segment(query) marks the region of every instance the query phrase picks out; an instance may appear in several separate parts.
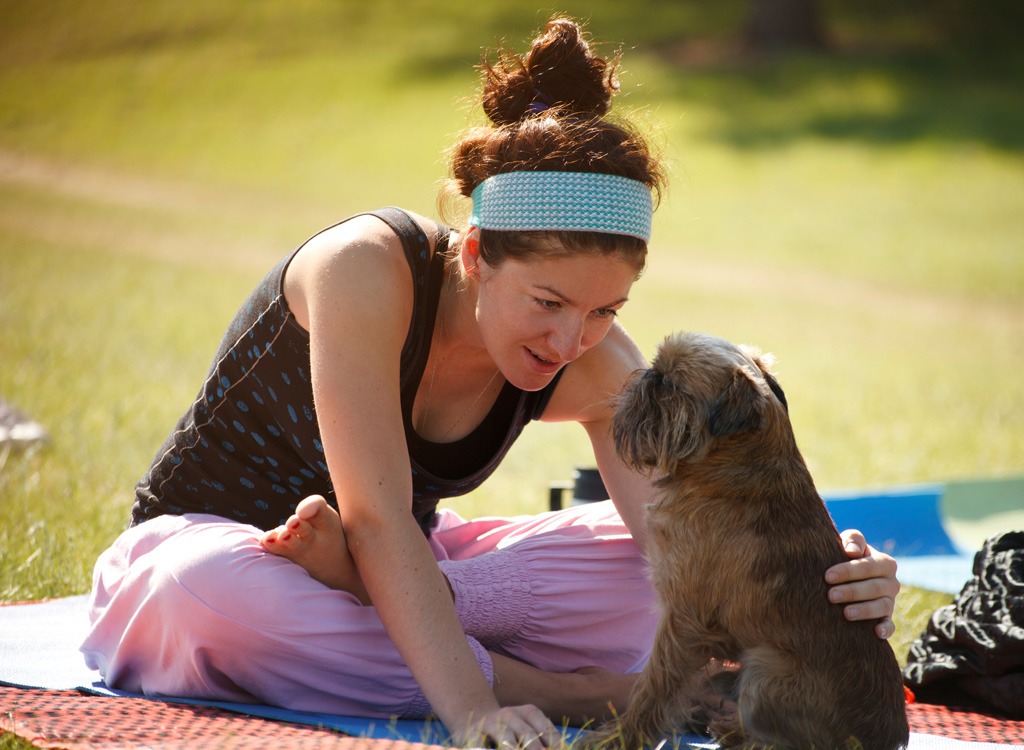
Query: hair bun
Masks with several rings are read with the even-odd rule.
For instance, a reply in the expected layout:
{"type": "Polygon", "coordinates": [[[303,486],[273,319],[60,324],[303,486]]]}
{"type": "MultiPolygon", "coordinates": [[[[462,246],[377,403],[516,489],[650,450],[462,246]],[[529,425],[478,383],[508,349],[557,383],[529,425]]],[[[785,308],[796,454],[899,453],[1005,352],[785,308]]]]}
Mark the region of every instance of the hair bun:
{"type": "Polygon", "coordinates": [[[483,107],[492,124],[471,127],[457,140],[450,152],[451,177],[443,193],[441,209],[444,216],[444,196],[470,198],[475,188],[492,175],[518,171],[592,172],[619,176],[642,182],[658,195],[664,180],[663,170],[645,137],[624,119],[605,117],[618,86],[615,75],[619,58],[608,61],[593,53],[579,25],[569,19],[557,18],[549,22],[523,57],[503,50],[494,64],[483,62],[483,107]]]}
{"type": "Polygon", "coordinates": [[[553,108],[565,114],[586,117],[600,117],[607,113],[611,105],[611,98],[618,88],[615,72],[616,65],[594,54],[579,25],[569,19],[557,18],[548,23],[543,33],[536,39],[525,57],[501,49],[496,64],[484,63],[483,108],[489,119],[498,126],[519,122],[547,108],[553,108]]]}

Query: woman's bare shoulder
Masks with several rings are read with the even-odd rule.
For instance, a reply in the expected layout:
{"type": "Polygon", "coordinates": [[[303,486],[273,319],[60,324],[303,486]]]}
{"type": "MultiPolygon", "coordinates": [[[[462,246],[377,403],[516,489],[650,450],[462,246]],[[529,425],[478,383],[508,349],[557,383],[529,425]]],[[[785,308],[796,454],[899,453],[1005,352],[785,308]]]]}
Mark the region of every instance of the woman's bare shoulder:
{"type": "Polygon", "coordinates": [[[578,359],[567,366],[542,417],[543,421],[573,421],[584,423],[604,420],[610,418],[613,408],[613,401],[629,377],[636,371],[646,367],[647,363],[639,348],[623,327],[616,323],[600,343],[586,352],[578,359]]]}
{"type": "MultiPolygon", "coordinates": [[[[379,305],[407,320],[411,313],[413,301],[412,278],[401,240],[384,221],[370,214],[357,216],[322,231],[306,242],[296,253],[285,274],[284,291],[287,302],[297,321],[308,330],[317,306],[326,304],[339,305],[379,305]]],[[[410,214],[423,230],[432,246],[438,225],[426,218],[410,214]]]]}

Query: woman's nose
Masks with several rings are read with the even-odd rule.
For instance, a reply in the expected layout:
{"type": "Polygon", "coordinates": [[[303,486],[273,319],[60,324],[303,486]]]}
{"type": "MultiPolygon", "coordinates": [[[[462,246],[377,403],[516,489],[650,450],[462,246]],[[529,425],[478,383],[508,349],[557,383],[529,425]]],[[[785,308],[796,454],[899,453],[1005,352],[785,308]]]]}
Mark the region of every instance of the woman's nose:
{"type": "Polygon", "coordinates": [[[581,353],[584,330],[584,322],[573,320],[566,320],[551,334],[551,344],[557,353],[561,361],[568,362],[575,360],[581,353]]]}

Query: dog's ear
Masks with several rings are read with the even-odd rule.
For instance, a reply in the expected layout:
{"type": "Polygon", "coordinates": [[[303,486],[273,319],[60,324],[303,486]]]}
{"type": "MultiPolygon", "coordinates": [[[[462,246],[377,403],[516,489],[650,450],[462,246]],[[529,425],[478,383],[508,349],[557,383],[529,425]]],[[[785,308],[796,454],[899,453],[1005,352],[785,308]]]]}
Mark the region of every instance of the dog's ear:
{"type": "Polygon", "coordinates": [[[702,427],[703,419],[697,416],[697,405],[694,398],[656,368],[635,372],[619,396],[613,423],[613,436],[618,454],[627,465],[639,471],[654,469],[660,475],[673,474],[680,461],[698,454],[707,448],[709,441],[707,433],[702,427]]]}
{"type": "Polygon", "coordinates": [[[788,415],[788,402],[784,391],[772,373],[765,372],[764,374],[766,382],[773,393],[780,402],[788,415]]]}
{"type": "Polygon", "coordinates": [[[755,363],[763,375],[770,389],[783,406],[784,410],[788,413],[788,402],[785,393],[774,374],[773,370],[775,363],[775,357],[770,353],[763,353],[758,349],[743,344],[741,348],[755,363]]]}
{"type": "Polygon", "coordinates": [[[762,423],[767,398],[759,386],[756,376],[745,367],[737,367],[729,383],[719,396],[712,408],[708,421],[708,428],[711,434],[717,437],[745,431],[758,429],[762,423]]]}

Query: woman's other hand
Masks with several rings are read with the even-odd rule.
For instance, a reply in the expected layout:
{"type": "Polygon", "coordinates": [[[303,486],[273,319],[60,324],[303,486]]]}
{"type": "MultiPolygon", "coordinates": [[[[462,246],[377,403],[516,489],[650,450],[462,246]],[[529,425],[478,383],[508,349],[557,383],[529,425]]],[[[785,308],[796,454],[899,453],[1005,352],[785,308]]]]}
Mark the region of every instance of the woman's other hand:
{"type": "Polygon", "coordinates": [[[455,746],[476,747],[492,746],[501,750],[521,749],[526,750],[542,750],[554,747],[560,743],[561,736],[547,716],[537,707],[532,705],[505,706],[480,718],[472,717],[466,727],[455,729],[452,733],[455,746]]]}
{"type": "Polygon", "coordinates": [[[895,631],[893,616],[896,597],[900,589],[900,584],[896,577],[897,563],[892,557],[871,547],[859,531],[847,529],[841,535],[844,550],[851,560],[828,568],[825,574],[826,581],[830,584],[828,595],[830,602],[844,604],[844,615],[850,621],[877,620],[875,631],[879,638],[886,639],[892,636],[895,631]]]}

